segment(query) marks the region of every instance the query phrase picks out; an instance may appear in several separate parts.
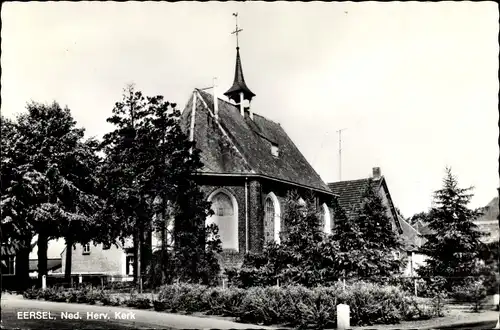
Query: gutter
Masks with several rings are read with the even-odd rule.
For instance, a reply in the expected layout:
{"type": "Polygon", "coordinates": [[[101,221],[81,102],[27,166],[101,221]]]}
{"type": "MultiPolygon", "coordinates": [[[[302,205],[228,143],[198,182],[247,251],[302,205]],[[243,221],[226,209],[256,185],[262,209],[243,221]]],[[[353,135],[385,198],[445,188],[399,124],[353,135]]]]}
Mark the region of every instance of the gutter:
{"type": "Polygon", "coordinates": [[[242,174],[224,173],[211,173],[201,172],[197,172],[193,175],[210,176],[235,177],[243,177],[247,178],[249,177],[262,178],[278,182],[296,186],[307,189],[327,194],[332,196],[339,197],[339,195],[334,193],[331,191],[324,190],[312,187],[297,183],[285,180],[279,179],[265,175],[253,173],[242,174]]]}

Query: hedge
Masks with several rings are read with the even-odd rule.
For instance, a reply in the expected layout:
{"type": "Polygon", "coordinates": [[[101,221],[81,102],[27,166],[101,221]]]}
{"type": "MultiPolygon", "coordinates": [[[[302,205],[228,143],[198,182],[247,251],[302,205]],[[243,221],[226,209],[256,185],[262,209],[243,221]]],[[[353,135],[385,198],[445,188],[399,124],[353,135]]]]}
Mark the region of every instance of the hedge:
{"type": "Polygon", "coordinates": [[[351,325],[396,324],[402,321],[428,318],[432,317],[432,309],[417,301],[398,287],[360,282],[347,285],[345,289],[340,285],[325,287],[307,288],[300,286],[272,287],[254,287],[249,289],[210,287],[200,285],[178,284],[161,286],[157,299],[140,298],[132,293],[128,299],[111,298],[109,291],[88,287],[77,290],[57,288],[27,290],[24,294],[26,298],[94,304],[99,301],[104,305],[125,306],[143,309],[153,308],[157,311],[196,313],[234,317],[238,321],[247,323],[271,325],[280,325],[298,328],[323,328],[336,326],[336,308],[338,304],[344,303],[350,306],[351,325]]]}

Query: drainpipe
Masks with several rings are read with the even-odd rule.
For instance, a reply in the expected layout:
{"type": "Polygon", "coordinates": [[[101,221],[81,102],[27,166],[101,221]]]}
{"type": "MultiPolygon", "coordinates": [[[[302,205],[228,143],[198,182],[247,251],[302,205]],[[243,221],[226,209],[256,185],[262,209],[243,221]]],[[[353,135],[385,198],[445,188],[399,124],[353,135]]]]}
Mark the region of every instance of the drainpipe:
{"type": "Polygon", "coordinates": [[[248,177],[245,177],[245,252],[248,253],[249,249],[249,230],[248,211],[248,177]]]}
{"type": "MultiPolygon", "coordinates": [[[[189,141],[192,142],[193,142],[194,138],[194,131],[195,121],[196,111],[197,95],[196,90],[193,94],[192,112],[191,115],[190,130],[189,141]]],[[[190,150],[191,154],[192,152],[192,147],[190,150]]]]}

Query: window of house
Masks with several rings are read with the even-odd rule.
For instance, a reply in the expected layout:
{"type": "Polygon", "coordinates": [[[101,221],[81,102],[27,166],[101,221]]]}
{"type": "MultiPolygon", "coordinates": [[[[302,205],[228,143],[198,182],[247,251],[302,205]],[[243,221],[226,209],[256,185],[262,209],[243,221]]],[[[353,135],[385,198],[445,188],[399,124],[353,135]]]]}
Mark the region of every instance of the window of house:
{"type": "Polygon", "coordinates": [[[130,254],[126,256],[126,274],[132,276],[134,273],[134,258],[133,254],[130,254]]]}
{"type": "Polygon", "coordinates": [[[2,275],[15,275],[15,256],[4,256],[2,259],[2,275]]]}
{"type": "Polygon", "coordinates": [[[90,243],[86,243],[88,244],[84,244],[83,247],[83,254],[90,254],[90,243]]]}
{"type": "Polygon", "coordinates": [[[279,155],[279,150],[278,145],[274,144],[272,144],[271,147],[271,152],[274,157],[278,157],[279,155]]]}

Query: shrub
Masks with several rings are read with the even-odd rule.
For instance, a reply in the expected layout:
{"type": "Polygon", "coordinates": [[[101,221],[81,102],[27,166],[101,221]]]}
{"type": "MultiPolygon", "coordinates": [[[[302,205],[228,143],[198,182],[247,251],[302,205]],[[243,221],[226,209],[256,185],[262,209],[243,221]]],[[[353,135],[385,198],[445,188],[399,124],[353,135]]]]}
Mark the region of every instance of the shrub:
{"type": "Polygon", "coordinates": [[[122,300],[118,297],[112,297],[108,294],[106,294],[102,297],[101,298],[101,303],[105,306],[119,306],[122,304],[122,300]]]}
{"type": "Polygon", "coordinates": [[[129,308],[130,307],[141,309],[147,309],[151,308],[151,300],[147,298],[135,297],[128,300],[127,300],[126,304],[129,308]]]}
{"type": "Polygon", "coordinates": [[[351,318],[351,324],[356,325],[389,324],[396,324],[405,318],[404,312],[408,307],[409,303],[407,297],[403,291],[397,287],[393,286],[384,286],[363,282],[358,282],[350,286],[339,295],[339,303],[344,303],[350,306],[351,318]]]}
{"type": "Polygon", "coordinates": [[[257,323],[261,323],[266,325],[283,323],[284,319],[284,315],[289,315],[285,312],[287,307],[285,303],[286,300],[284,292],[286,290],[276,287],[255,287],[247,290],[247,292],[240,306],[239,319],[244,322],[257,323]]]}
{"type": "MultiPolygon", "coordinates": [[[[308,293],[300,288],[291,287],[287,290],[288,300],[288,306],[293,306],[294,301],[298,301],[296,316],[294,317],[300,316],[300,321],[298,325],[302,327],[312,327],[320,329],[331,328],[336,325],[336,311],[339,291],[334,287],[319,287],[308,293]]],[[[289,315],[286,320],[292,320],[295,315],[289,315]]]]}
{"type": "Polygon", "coordinates": [[[185,306],[191,304],[199,304],[199,302],[194,302],[191,296],[195,296],[198,294],[190,291],[202,291],[202,285],[175,284],[172,285],[165,285],[160,288],[158,297],[158,301],[162,302],[165,310],[169,310],[173,312],[180,311],[186,311],[187,308],[191,312],[196,306],[185,306]]]}
{"type": "Polygon", "coordinates": [[[484,300],[487,296],[487,290],[482,281],[474,281],[464,285],[453,288],[452,298],[459,302],[472,303],[472,310],[477,313],[481,308],[484,300]]]}
{"type": "Polygon", "coordinates": [[[225,289],[216,287],[205,291],[202,296],[202,300],[208,314],[215,315],[230,316],[234,316],[238,315],[242,302],[246,294],[245,290],[237,288],[225,289]]]}
{"type": "Polygon", "coordinates": [[[40,297],[40,290],[35,288],[34,286],[28,289],[23,292],[23,297],[27,299],[39,299],[40,297]]]}

